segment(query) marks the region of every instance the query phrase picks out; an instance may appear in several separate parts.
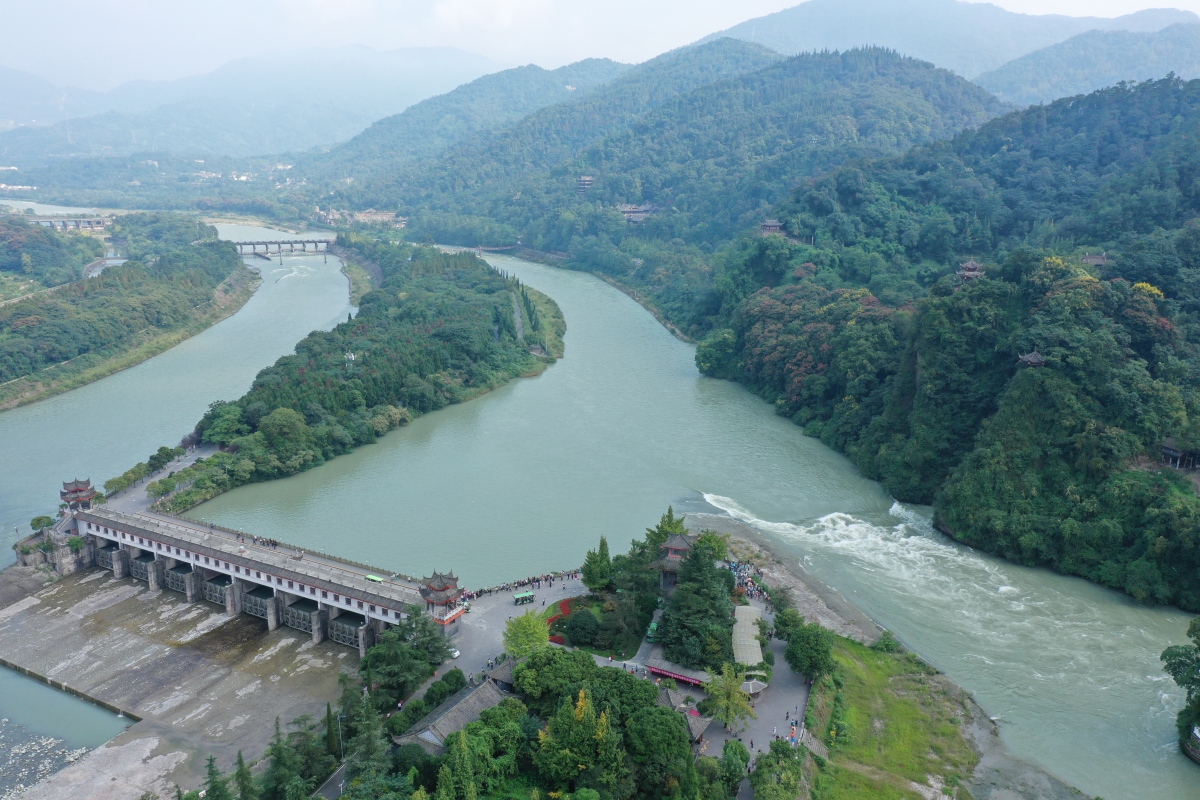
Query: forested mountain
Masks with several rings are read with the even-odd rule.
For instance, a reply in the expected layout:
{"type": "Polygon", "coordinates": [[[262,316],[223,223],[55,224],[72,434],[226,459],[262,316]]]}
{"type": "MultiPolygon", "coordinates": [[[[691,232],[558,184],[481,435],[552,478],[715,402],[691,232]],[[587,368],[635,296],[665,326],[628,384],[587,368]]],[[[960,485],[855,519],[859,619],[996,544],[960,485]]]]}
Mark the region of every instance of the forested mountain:
{"type": "Polygon", "coordinates": [[[778,60],[781,56],[760,46],[733,40],[722,40],[702,47],[678,49],[636,66],[584,96],[541,109],[499,132],[483,132],[468,137],[433,161],[408,166],[397,172],[378,175],[360,174],[352,185],[333,195],[358,206],[395,207],[399,201],[406,208],[434,207],[451,210],[460,203],[475,202],[471,196],[478,191],[516,184],[533,170],[550,169],[575,157],[582,149],[626,128],[645,113],[696,88],[727,78],[751,72],[778,60]]]}
{"type": "Polygon", "coordinates": [[[1049,102],[1059,98],[1088,93],[1124,81],[1141,81],[1162,78],[1170,74],[1186,79],[1200,78],[1200,24],[1176,24],[1156,32],[1110,31],[1090,31],[1021,57],[976,78],[975,82],[1007,101],[1021,105],[1049,102]]]}
{"type": "Polygon", "coordinates": [[[786,59],[756,71],[703,86],[667,102],[562,164],[530,169],[512,179],[465,184],[462,198],[450,184],[422,199],[433,212],[456,208],[498,219],[521,232],[526,241],[548,249],[577,250],[590,235],[615,243],[630,237],[703,243],[719,242],[761,219],[770,205],[782,199],[798,178],[851,159],[899,152],[916,142],[946,137],[997,114],[1003,107],[984,91],[949,72],[884,50],[859,50],[843,54],[827,53],[786,59]],[[617,204],[653,204],[658,210],[635,227],[627,226],[617,204]],[[581,202],[577,196],[576,176],[590,174],[595,182],[581,202]]]}
{"type": "Polygon", "coordinates": [[[486,58],[452,48],[407,48],[381,53],[361,45],[255,57],[234,61],[208,74],[171,81],[134,81],[102,94],[54,89],[54,125],[22,127],[0,135],[0,156],[6,163],[27,166],[67,157],[122,156],[146,151],[204,157],[215,155],[238,156],[295,151],[346,140],[379,119],[492,71],[496,66],[486,58]]]}
{"type": "Polygon", "coordinates": [[[401,113],[381,119],[349,141],[332,148],[327,153],[300,158],[297,169],[307,176],[318,180],[396,170],[413,160],[432,157],[471,134],[503,127],[547,106],[582,95],[622,74],[630,67],[607,59],[589,59],[552,70],[527,65],[484,76],[444,94],[417,103],[401,113]]]}
{"type": "Polygon", "coordinates": [[[1166,79],[1067,99],[1014,113],[944,142],[918,147],[904,156],[848,167],[806,182],[778,209],[788,237],[746,238],[716,257],[715,293],[707,310],[714,328],[696,356],[705,373],[741,380],[810,432],[845,453],[901,500],[934,504],[939,527],[967,543],[1027,564],[1043,564],[1127,591],[1138,599],[1200,609],[1200,501],[1186,476],[1157,468],[1159,444],[1170,435],[1182,451],[1200,451],[1200,307],[1200,157],[1194,145],[1200,130],[1200,83],[1166,79]],[[959,278],[954,270],[970,257],[982,262],[985,276],[959,278]]]}
{"type": "Polygon", "coordinates": [[[1155,31],[1175,23],[1200,23],[1200,18],[1190,12],[1171,9],[1151,9],[1115,18],[1017,14],[988,3],[964,2],[957,0],[810,0],[792,8],[748,21],[711,36],[704,41],[726,36],[758,43],[786,54],[833,49],[843,50],[868,45],[883,46],[971,77],[999,67],[1008,61],[1089,30],[1155,31]]]}

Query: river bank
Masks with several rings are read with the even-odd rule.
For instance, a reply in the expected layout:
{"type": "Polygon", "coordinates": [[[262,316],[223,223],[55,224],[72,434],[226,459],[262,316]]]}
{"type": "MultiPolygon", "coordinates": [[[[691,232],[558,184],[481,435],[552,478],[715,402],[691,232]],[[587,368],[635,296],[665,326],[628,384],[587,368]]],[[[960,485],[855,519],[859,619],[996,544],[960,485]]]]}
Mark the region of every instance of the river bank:
{"type": "MultiPolygon", "coordinates": [[[[768,586],[787,590],[794,608],[808,621],[814,621],[842,636],[870,646],[884,630],[835,590],[804,569],[796,557],[779,547],[778,543],[749,525],[725,516],[701,513],[688,515],[685,520],[691,532],[712,531],[729,536],[731,557],[757,564],[768,586]]],[[[1042,769],[1014,757],[1001,741],[999,727],[969,695],[946,676],[936,671],[924,681],[938,685],[938,690],[967,711],[959,726],[960,733],[980,758],[967,788],[976,800],[1012,800],[1017,797],[1032,800],[1080,800],[1081,792],[1042,769]]],[[[885,718],[879,722],[885,727],[891,722],[885,718]]]]}
{"type": "Polygon", "coordinates": [[[247,303],[262,283],[260,272],[248,266],[236,272],[217,287],[210,302],[194,309],[194,318],[186,325],[166,331],[147,329],[136,334],[113,352],[90,353],[70,361],[53,365],[37,373],[17,379],[0,387],[0,412],[43,400],[83,386],[139,364],[170,349],[233,315],[247,303]]]}

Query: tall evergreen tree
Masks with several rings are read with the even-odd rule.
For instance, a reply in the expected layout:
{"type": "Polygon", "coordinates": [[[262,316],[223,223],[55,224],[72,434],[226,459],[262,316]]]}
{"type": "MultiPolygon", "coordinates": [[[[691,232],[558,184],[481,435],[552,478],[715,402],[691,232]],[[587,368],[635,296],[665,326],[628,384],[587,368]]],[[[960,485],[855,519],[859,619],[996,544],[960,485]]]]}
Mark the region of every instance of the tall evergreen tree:
{"type": "Polygon", "coordinates": [[[612,579],[612,563],[606,537],[601,536],[598,550],[588,550],[582,569],[582,579],[585,585],[594,593],[599,593],[608,587],[612,579]]]}
{"type": "Polygon", "coordinates": [[[331,705],[327,702],[325,721],[325,747],[328,754],[335,758],[340,758],[341,752],[340,741],[338,734],[337,722],[332,711],[331,705]]]}
{"type": "Polygon", "coordinates": [[[240,749],[238,752],[236,769],[232,780],[237,792],[237,800],[258,800],[259,793],[252,773],[244,759],[243,753],[240,749]]]}
{"type": "Polygon", "coordinates": [[[214,756],[209,756],[206,763],[205,796],[208,800],[235,800],[229,790],[227,781],[216,767],[214,756]]]}

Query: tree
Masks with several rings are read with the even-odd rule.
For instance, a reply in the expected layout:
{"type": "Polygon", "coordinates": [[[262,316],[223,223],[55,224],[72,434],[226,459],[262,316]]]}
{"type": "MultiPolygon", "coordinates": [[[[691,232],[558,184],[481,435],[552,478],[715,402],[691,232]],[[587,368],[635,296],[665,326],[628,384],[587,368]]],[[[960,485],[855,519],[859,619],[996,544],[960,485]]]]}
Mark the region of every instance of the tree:
{"type": "Polygon", "coordinates": [[[54,520],[51,516],[41,515],[32,519],[30,523],[31,529],[37,532],[42,532],[54,525],[54,520]]]}
{"type": "Polygon", "coordinates": [[[209,756],[206,762],[205,794],[206,800],[235,800],[229,790],[227,779],[223,778],[216,766],[214,756],[209,756]]]}
{"type": "Polygon", "coordinates": [[[577,610],[568,618],[564,627],[567,638],[570,644],[574,646],[593,644],[600,629],[600,623],[590,609],[585,607],[577,610]]]}
{"type": "Polygon", "coordinates": [[[327,706],[325,720],[325,733],[324,742],[326,751],[331,757],[340,758],[341,754],[341,743],[336,720],[332,711],[331,705],[327,701],[327,706]]]}
{"type": "Polygon", "coordinates": [[[774,618],[774,628],[777,637],[785,641],[789,641],[796,631],[802,628],[805,623],[804,617],[800,615],[798,611],[794,609],[789,608],[779,611],[774,618]]]}
{"type": "Polygon", "coordinates": [[[1187,633],[1193,644],[1172,646],[1163,651],[1161,655],[1165,670],[1186,693],[1186,703],[1176,719],[1181,737],[1189,736],[1193,727],[1200,725],[1200,616],[1193,619],[1189,625],[1187,633]]]}
{"type": "Polygon", "coordinates": [[[349,744],[349,752],[346,763],[347,778],[352,782],[359,777],[372,778],[386,774],[391,765],[391,745],[384,735],[382,719],[372,704],[367,704],[360,728],[349,744]]]}
{"type": "Polygon", "coordinates": [[[597,716],[591,699],[586,689],[580,689],[576,702],[572,703],[568,697],[564,699],[558,711],[539,735],[539,748],[534,757],[534,763],[542,777],[554,786],[571,789],[582,774],[595,768],[598,760],[597,745],[597,716]]]}
{"type": "Polygon", "coordinates": [[[508,620],[503,638],[506,652],[513,658],[526,658],[538,649],[546,646],[549,641],[549,627],[547,623],[531,610],[524,614],[508,620]]]}
{"type": "Polygon", "coordinates": [[[262,777],[262,800],[287,800],[288,786],[296,779],[300,778],[302,769],[297,752],[283,736],[279,719],[276,717],[274,734],[271,744],[267,747],[265,755],[268,760],[268,766],[262,777]]]}
{"type": "Polygon", "coordinates": [[[668,510],[660,519],[659,524],[652,528],[647,528],[645,539],[655,555],[671,535],[687,535],[687,530],[683,516],[675,517],[672,506],[668,506],[668,510]]]}
{"type": "Polygon", "coordinates": [[[720,762],[720,768],[721,776],[729,796],[736,796],[740,784],[745,775],[747,766],[751,760],[751,756],[745,745],[737,739],[728,739],[724,745],[720,762]]]}
{"type": "Polygon", "coordinates": [[[833,633],[816,623],[806,623],[792,633],[785,651],[785,659],[794,671],[804,676],[814,683],[824,676],[832,673],[837,666],[832,651],[833,633]]]}
{"type": "Polygon", "coordinates": [[[704,690],[714,702],[714,718],[720,721],[727,727],[733,727],[734,731],[741,730],[743,721],[757,717],[752,707],[749,694],[742,689],[743,677],[732,664],[726,663],[719,674],[712,676],[711,680],[703,686],[704,690]]]}
{"type": "Polygon", "coordinates": [[[241,750],[238,750],[236,768],[232,780],[233,785],[236,789],[238,800],[258,800],[259,794],[253,775],[245,761],[241,750]]]}
{"type": "Polygon", "coordinates": [[[634,782],[637,787],[638,797],[649,800],[667,797],[693,798],[697,791],[698,777],[696,773],[692,748],[686,722],[682,714],[659,706],[641,708],[632,716],[626,729],[627,748],[634,768],[634,782]]]}
{"type": "Polygon", "coordinates": [[[728,540],[727,536],[711,531],[706,530],[701,533],[698,538],[698,542],[710,548],[715,559],[719,561],[725,561],[728,557],[728,540]]]}
{"type": "Polygon", "coordinates": [[[434,668],[450,658],[450,646],[441,628],[419,605],[409,605],[405,619],[397,627],[400,637],[416,650],[434,668]]]}
{"type": "Polygon", "coordinates": [[[596,595],[608,587],[612,579],[612,563],[606,538],[602,536],[597,550],[588,550],[582,569],[582,582],[596,595]]]}
{"type": "Polygon", "coordinates": [[[405,632],[402,626],[397,626],[381,634],[376,644],[368,650],[365,658],[361,661],[359,671],[365,678],[370,674],[370,688],[377,705],[382,709],[396,708],[397,702],[414,692],[429,675],[433,669],[425,653],[420,652],[403,637],[405,632]]]}

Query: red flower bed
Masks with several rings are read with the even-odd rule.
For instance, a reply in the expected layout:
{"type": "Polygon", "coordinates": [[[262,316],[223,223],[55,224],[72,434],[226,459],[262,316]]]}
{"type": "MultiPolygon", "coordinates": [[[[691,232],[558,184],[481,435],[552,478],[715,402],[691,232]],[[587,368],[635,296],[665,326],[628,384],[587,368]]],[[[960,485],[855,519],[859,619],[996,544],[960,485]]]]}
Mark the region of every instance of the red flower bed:
{"type": "Polygon", "coordinates": [[[561,616],[568,616],[571,612],[571,599],[560,601],[559,606],[561,612],[561,616]]]}
{"type": "Polygon", "coordinates": [[[549,637],[549,642],[560,645],[565,645],[565,638],[560,635],[553,635],[549,637]]]}
{"type": "Polygon", "coordinates": [[[558,614],[552,616],[547,619],[547,624],[548,626],[552,625],[556,622],[562,618],[562,615],[556,615],[558,614]]]}

